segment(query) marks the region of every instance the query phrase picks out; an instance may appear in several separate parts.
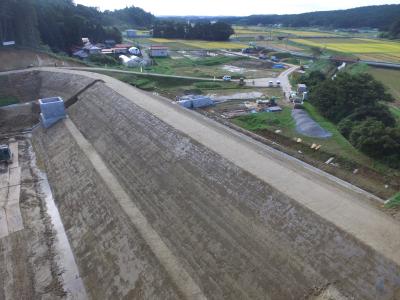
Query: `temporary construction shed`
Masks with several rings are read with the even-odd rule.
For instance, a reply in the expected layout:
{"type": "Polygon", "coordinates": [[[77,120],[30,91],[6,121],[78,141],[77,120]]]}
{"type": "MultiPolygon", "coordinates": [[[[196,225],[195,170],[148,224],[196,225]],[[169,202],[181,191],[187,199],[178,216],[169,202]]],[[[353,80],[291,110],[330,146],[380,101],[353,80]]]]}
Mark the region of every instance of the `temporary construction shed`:
{"type": "Polygon", "coordinates": [[[60,120],[65,118],[66,116],[64,102],[62,98],[58,97],[50,97],[52,98],[47,98],[41,99],[39,100],[40,112],[41,110],[40,117],[40,121],[43,127],[48,128],[60,120]]]}
{"type": "Polygon", "coordinates": [[[137,67],[146,65],[146,60],[145,62],[142,58],[133,55],[129,57],[125,55],[120,55],[119,58],[122,62],[123,65],[129,67],[137,67]]]}
{"type": "Polygon", "coordinates": [[[167,57],[169,55],[168,48],[169,47],[164,46],[154,45],[150,47],[149,53],[150,57],[167,57]]]}

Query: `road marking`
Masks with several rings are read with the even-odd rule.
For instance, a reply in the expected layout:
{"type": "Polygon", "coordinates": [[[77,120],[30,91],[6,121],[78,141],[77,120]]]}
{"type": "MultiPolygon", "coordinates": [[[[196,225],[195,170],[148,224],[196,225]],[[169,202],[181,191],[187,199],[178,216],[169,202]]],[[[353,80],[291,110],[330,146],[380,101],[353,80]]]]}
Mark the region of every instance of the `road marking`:
{"type": "Polygon", "coordinates": [[[151,226],[148,221],[121,186],[116,178],[107,167],[102,159],[91,144],[86,139],[70,119],[65,119],[64,123],[78,145],[91,162],[94,168],[107,186],[135,226],[160,262],[164,267],[178,288],[187,299],[207,299],[199,287],[167,246],[155,230],[151,226]]]}

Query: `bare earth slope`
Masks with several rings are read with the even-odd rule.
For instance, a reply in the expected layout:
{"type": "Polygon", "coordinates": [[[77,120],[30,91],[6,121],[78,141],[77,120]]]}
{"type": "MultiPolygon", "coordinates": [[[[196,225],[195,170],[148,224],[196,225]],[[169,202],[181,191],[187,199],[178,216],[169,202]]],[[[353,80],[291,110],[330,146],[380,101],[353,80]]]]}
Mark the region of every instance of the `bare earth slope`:
{"type": "Polygon", "coordinates": [[[212,299],[297,299],[306,298],[315,291],[331,285],[338,289],[342,295],[359,299],[394,299],[400,288],[399,255],[399,224],[377,211],[361,198],[369,196],[323,176],[301,164],[272,152],[264,146],[253,142],[210,121],[160,99],[152,97],[106,76],[86,74],[91,77],[103,79],[107,84],[98,83],[81,95],[78,102],[69,108],[69,120],[46,131],[36,131],[34,137],[49,174],[49,179],[87,290],[92,297],[98,299],[114,293],[119,296],[133,295],[139,291],[144,298],[155,299],[175,298],[185,292],[185,285],[176,278],[176,270],[183,269],[201,290],[202,296],[212,299]],[[126,210],[102,173],[110,174],[148,223],[177,262],[176,269],[169,268],[158,249],[149,252],[149,241],[126,210]],[[92,152],[101,160],[100,168],[90,156],[92,152]]]}

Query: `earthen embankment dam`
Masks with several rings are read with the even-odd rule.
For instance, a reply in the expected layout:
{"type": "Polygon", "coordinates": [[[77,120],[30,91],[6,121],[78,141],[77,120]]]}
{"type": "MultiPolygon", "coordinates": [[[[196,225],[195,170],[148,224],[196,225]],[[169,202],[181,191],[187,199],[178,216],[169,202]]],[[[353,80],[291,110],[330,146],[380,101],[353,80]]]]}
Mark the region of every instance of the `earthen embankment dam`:
{"type": "MultiPolygon", "coordinates": [[[[32,144],[38,160],[47,176],[85,291],[85,298],[94,299],[400,299],[400,224],[372,206],[373,196],[196,113],[185,109],[161,97],[146,93],[105,75],[79,71],[44,68],[29,72],[14,72],[2,76],[33,76],[36,82],[23,81],[20,89],[31,89],[33,97],[62,96],[67,102],[67,118],[48,129],[38,126],[32,130],[32,144]]],[[[22,94],[29,99],[27,90],[22,94]]]]}

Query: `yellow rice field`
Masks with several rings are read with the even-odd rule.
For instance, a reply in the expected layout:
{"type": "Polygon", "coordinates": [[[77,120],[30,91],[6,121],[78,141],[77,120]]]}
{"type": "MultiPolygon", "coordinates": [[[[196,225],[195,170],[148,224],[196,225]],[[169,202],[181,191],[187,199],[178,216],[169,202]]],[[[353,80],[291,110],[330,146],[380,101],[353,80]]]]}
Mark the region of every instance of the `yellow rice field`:
{"type": "Polygon", "coordinates": [[[246,47],[246,44],[242,43],[232,42],[215,42],[211,41],[189,40],[171,39],[159,38],[151,38],[150,41],[157,43],[180,43],[188,46],[193,48],[208,49],[241,49],[246,47]]]}
{"type": "Polygon", "coordinates": [[[337,39],[333,39],[328,41],[326,39],[322,40],[292,39],[292,41],[302,44],[311,46],[315,46],[324,48],[340,52],[353,53],[357,54],[360,53],[396,53],[400,54],[400,43],[386,41],[367,39],[340,39],[340,42],[334,41],[337,39]]]}
{"type": "Polygon", "coordinates": [[[337,34],[324,32],[314,31],[307,31],[293,30],[277,29],[273,32],[287,34],[298,36],[301,37],[333,37],[338,36],[337,34]]]}

